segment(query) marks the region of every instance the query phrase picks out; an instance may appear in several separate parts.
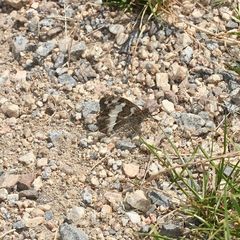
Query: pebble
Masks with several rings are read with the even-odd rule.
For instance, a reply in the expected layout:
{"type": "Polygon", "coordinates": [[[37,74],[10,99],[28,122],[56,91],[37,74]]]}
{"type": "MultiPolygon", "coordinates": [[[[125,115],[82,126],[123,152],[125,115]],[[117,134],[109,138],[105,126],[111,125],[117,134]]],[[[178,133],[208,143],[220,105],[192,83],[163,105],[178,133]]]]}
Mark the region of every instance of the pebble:
{"type": "Polygon", "coordinates": [[[38,191],[42,188],[43,184],[41,177],[42,176],[38,176],[33,182],[32,185],[35,190],[38,191]]]}
{"type": "Polygon", "coordinates": [[[7,189],[3,188],[1,189],[0,190],[0,202],[1,202],[7,199],[8,193],[7,189]]]}
{"type": "Polygon", "coordinates": [[[166,208],[169,208],[170,206],[170,198],[163,194],[164,193],[154,191],[150,191],[148,194],[148,196],[151,200],[153,204],[160,206],[162,206],[166,208]]]}
{"type": "Polygon", "coordinates": [[[60,225],[59,232],[61,240],[87,240],[89,239],[87,235],[81,230],[72,225],[66,224],[68,223],[64,223],[60,225]]]}
{"type": "Polygon", "coordinates": [[[156,86],[160,89],[164,91],[170,91],[170,87],[168,73],[160,72],[161,73],[156,73],[156,86]]]}
{"type": "Polygon", "coordinates": [[[112,34],[116,35],[124,32],[125,31],[125,27],[123,25],[119,24],[112,24],[109,26],[109,30],[112,34]]]}
{"type": "Polygon", "coordinates": [[[25,223],[21,220],[14,222],[12,226],[14,230],[15,229],[18,230],[22,230],[26,228],[26,227],[25,223]]]}
{"type": "Polygon", "coordinates": [[[184,63],[188,64],[191,60],[193,55],[193,48],[189,46],[187,46],[181,53],[181,59],[184,63]]]}
{"type": "Polygon", "coordinates": [[[137,190],[133,192],[128,194],[126,197],[124,201],[128,204],[135,209],[140,210],[138,211],[146,212],[150,209],[151,205],[151,204],[150,200],[147,199],[143,191],[141,190],[137,190]]]}
{"type": "Polygon", "coordinates": [[[26,227],[30,228],[34,228],[38,226],[39,225],[43,224],[45,221],[44,217],[36,217],[34,218],[25,218],[24,220],[26,227]]]}
{"type": "Polygon", "coordinates": [[[164,111],[168,113],[171,113],[175,111],[175,108],[173,103],[165,99],[162,101],[162,106],[164,111]]]}
{"type": "Polygon", "coordinates": [[[51,41],[47,41],[49,42],[40,43],[36,51],[37,54],[43,57],[45,57],[49,55],[56,46],[55,42],[51,41]]]}
{"type": "Polygon", "coordinates": [[[134,164],[130,163],[131,164],[123,164],[123,170],[126,176],[132,178],[136,177],[138,175],[139,171],[139,165],[134,164]]]}
{"type": "Polygon", "coordinates": [[[84,203],[89,204],[91,204],[93,201],[93,196],[91,192],[87,189],[84,189],[81,193],[82,198],[84,203]]]}
{"type": "Polygon", "coordinates": [[[17,183],[19,178],[19,175],[13,174],[5,173],[1,175],[0,176],[0,188],[4,188],[9,189],[13,188],[17,183]]]}
{"type": "Polygon", "coordinates": [[[122,32],[116,35],[116,43],[120,46],[124,44],[128,39],[129,35],[122,32]]]}
{"type": "Polygon", "coordinates": [[[1,110],[6,116],[12,118],[10,117],[18,118],[20,113],[19,108],[19,106],[15,104],[9,103],[11,102],[7,102],[5,103],[1,106],[1,110]]]}
{"type": "Polygon", "coordinates": [[[75,58],[73,59],[75,60],[79,60],[81,57],[82,53],[86,50],[86,46],[85,42],[80,42],[73,44],[73,46],[71,48],[71,57],[75,58]]]}
{"type": "Polygon", "coordinates": [[[76,86],[77,82],[71,75],[67,74],[63,74],[58,77],[58,82],[63,85],[71,86],[72,87],[76,86]]]}
{"type": "Polygon", "coordinates": [[[132,141],[128,139],[125,139],[117,141],[116,146],[116,148],[124,151],[125,150],[131,150],[137,147],[136,146],[135,144],[131,142],[132,141]]]}
{"type": "Polygon", "coordinates": [[[85,216],[85,208],[81,207],[74,206],[74,207],[69,210],[66,215],[67,219],[72,221],[75,225],[76,224],[80,222],[83,221],[83,220],[85,216]]]}
{"type": "Polygon", "coordinates": [[[5,3],[9,5],[15,9],[19,9],[23,6],[24,2],[23,0],[5,0],[5,3]]]}
{"type": "Polygon", "coordinates": [[[165,236],[173,238],[179,238],[183,233],[181,228],[177,225],[170,223],[166,224],[163,224],[162,229],[161,227],[160,233],[165,236]]]}
{"type": "Polygon", "coordinates": [[[88,101],[84,101],[82,104],[82,112],[83,118],[87,118],[89,116],[87,115],[94,114],[95,114],[99,112],[100,111],[100,107],[98,102],[90,100],[88,101]]]}
{"type": "Polygon", "coordinates": [[[52,173],[52,171],[50,167],[45,167],[43,171],[41,176],[43,180],[45,180],[49,179],[52,173]]]}
{"type": "Polygon", "coordinates": [[[39,194],[36,190],[32,190],[32,189],[30,190],[24,190],[19,193],[19,197],[21,198],[25,197],[25,198],[33,200],[37,200],[39,195],[39,194]]]}
{"type": "Polygon", "coordinates": [[[27,190],[31,188],[32,183],[36,177],[35,173],[30,173],[26,174],[20,175],[17,183],[17,187],[18,191],[27,190]]]}
{"type": "Polygon", "coordinates": [[[46,166],[48,163],[48,159],[46,158],[39,158],[38,160],[37,158],[36,165],[39,169],[40,168],[46,166]]]}
{"type": "Polygon", "coordinates": [[[126,214],[130,220],[133,224],[140,224],[141,222],[141,218],[139,214],[133,211],[129,211],[131,212],[126,212],[126,214]]]}
{"type": "Polygon", "coordinates": [[[26,154],[19,157],[19,162],[24,164],[29,165],[35,163],[36,159],[36,157],[32,151],[31,151],[27,153],[26,154]]]}

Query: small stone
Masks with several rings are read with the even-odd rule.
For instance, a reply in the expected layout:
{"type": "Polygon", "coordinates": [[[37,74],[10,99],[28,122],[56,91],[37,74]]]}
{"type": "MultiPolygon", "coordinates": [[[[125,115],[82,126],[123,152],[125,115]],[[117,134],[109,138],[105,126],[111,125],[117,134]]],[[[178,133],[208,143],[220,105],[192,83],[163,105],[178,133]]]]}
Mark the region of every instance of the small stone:
{"type": "Polygon", "coordinates": [[[123,170],[126,176],[131,177],[129,178],[133,178],[136,177],[139,172],[139,165],[134,164],[130,163],[131,164],[123,164],[123,170]]]}
{"type": "Polygon", "coordinates": [[[183,233],[179,226],[176,225],[171,223],[167,223],[169,224],[163,224],[162,229],[160,231],[161,234],[167,236],[167,237],[176,238],[180,238],[178,237],[182,236],[183,233]]]}
{"type": "Polygon", "coordinates": [[[169,208],[170,206],[170,201],[169,197],[166,196],[162,193],[154,191],[150,191],[148,194],[149,197],[152,201],[152,203],[158,206],[162,206],[166,208],[169,208]]]}
{"type": "Polygon", "coordinates": [[[81,58],[82,54],[85,50],[86,49],[86,45],[85,42],[81,42],[73,44],[73,46],[71,48],[71,57],[75,58],[73,59],[75,60],[79,60],[81,58]]]}
{"type": "Polygon", "coordinates": [[[105,193],[104,196],[108,201],[109,202],[114,206],[118,205],[122,202],[123,198],[122,199],[122,194],[119,192],[117,192],[109,191],[105,193]]]}
{"type": "Polygon", "coordinates": [[[61,146],[62,143],[63,145],[64,139],[64,132],[60,131],[51,131],[53,132],[49,132],[49,138],[48,136],[49,141],[53,144],[54,147],[61,146]]]}
{"type": "Polygon", "coordinates": [[[83,202],[87,204],[91,204],[93,200],[93,198],[92,194],[88,189],[84,189],[81,194],[82,198],[83,198],[83,202]]]}
{"type": "Polygon", "coordinates": [[[124,139],[117,141],[116,146],[116,148],[124,151],[125,150],[131,150],[137,147],[136,146],[136,145],[129,140],[127,139],[124,139]]]}
{"type": "Polygon", "coordinates": [[[202,18],[203,14],[204,16],[204,11],[199,9],[194,9],[191,15],[195,18],[197,19],[202,18]]]}
{"type": "Polygon", "coordinates": [[[112,207],[109,205],[104,204],[102,207],[101,211],[101,215],[105,216],[113,214],[112,213],[112,207]]]}
{"type": "Polygon", "coordinates": [[[26,174],[20,175],[19,179],[17,183],[17,185],[18,191],[25,190],[27,190],[31,188],[31,185],[34,180],[36,176],[35,173],[28,173],[30,174],[26,174]]]}
{"type": "Polygon", "coordinates": [[[147,59],[149,54],[147,50],[145,49],[147,48],[142,47],[141,49],[140,47],[138,54],[139,58],[143,59],[143,60],[147,59]]]}
{"type": "Polygon", "coordinates": [[[188,76],[188,69],[186,67],[182,66],[181,66],[176,62],[175,62],[171,65],[172,73],[173,80],[180,82],[181,82],[187,78],[188,76]]]}
{"type": "Polygon", "coordinates": [[[23,0],[5,0],[5,3],[9,5],[15,9],[20,9],[23,5],[24,1],[23,3],[23,0]]]}
{"type": "Polygon", "coordinates": [[[4,188],[9,189],[13,188],[17,183],[19,178],[19,175],[4,173],[6,174],[2,174],[0,177],[0,188],[4,188]]]}
{"type": "Polygon", "coordinates": [[[20,230],[24,229],[26,227],[25,223],[21,220],[20,220],[16,222],[14,222],[12,226],[13,226],[13,229],[20,230]]]}
{"type": "Polygon", "coordinates": [[[168,91],[170,90],[170,86],[169,81],[168,73],[157,73],[156,76],[156,84],[158,88],[164,91],[168,91]]]}
{"type": "Polygon", "coordinates": [[[82,103],[82,112],[83,118],[85,118],[89,115],[91,114],[95,114],[99,112],[100,111],[100,107],[98,102],[90,100],[91,101],[86,101],[82,103]]]}
{"type": "Polygon", "coordinates": [[[0,203],[5,200],[7,199],[8,193],[7,189],[3,188],[1,189],[0,190],[0,203]]]}
{"type": "Polygon", "coordinates": [[[39,195],[39,194],[36,190],[32,190],[32,189],[30,190],[24,190],[19,193],[19,197],[21,198],[25,197],[25,198],[33,200],[37,200],[39,195]]]}
{"type": "Polygon", "coordinates": [[[63,240],[87,240],[89,239],[87,235],[81,230],[72,225],[66,224],[68,223],[64,223],[60,225],[59,233],[60,235],[60,239],[63,240]]]}
{"type": "Polygon", "coordinates": [[[6,116],[11,118],[12,117],[18,118],[19,116],[19,109],[18,105],[10,103],[11,102],[7,102],[5,103],[1,106],[1,110],[6,116]]]}
{"type": "Polygon", "coordinates": [[[51,211],[46,211],[44,214],[45,220],[48,221],[52,220],[53,218],[53,212],[51,211]]]}
{"type": "Polygon", "coordinates": [[[72,221],[73,223],[77,224],[77,223],[82,221],[84,219],[85,213],[85,208],[81,207],[74,206],[73,208],[68,211],[66,217],[67,215],[67,219],[72,221]]]}
{"type": "Polygon", "coordinates": [[[126,214],[130,220],[133,224],[140,224],[141,222],[141,218],[139,214],[133,211],[129,211],[131,212],[126,212],[126,214]]]}
{"type": "Polygon", "coordinates": [[[90,181],[93,186],[99,186],[100,183],[99,182],[98,178],[95,176],[91,177],[91,180],[90,181]]]}
{"type": "Polygon", "coordinates": [[[168,113],[174,112],[175,110],[174,104],[171,102],[165,99],[162,101],[162,106],[164,111],[168,113]]]}
{"type": "Polygon", "coordinates": [[[186,33],[184,33],[180,35],[178,41],[178,45],[180,45],[182,49],[187,47],[193,43],[193,41],[191,37],[186,33]]]}
{"type": "Polygon", "coordinates": [[[217,84],[223,80],[223,76],[220,74],[214,74],[210,76],[206,79],[207,84],[208,83],[215,84],[217,84]]]}
{"type": "Polygon", "coordinates": [[[151,207],[151,203],[150,200],[147,199],[143,191],[141,190],[137,190],[133,192],[128,194],[125,199],[125,202],[130,205],[130,206],[143,212],[147,212],[151,207]]]}
{"type": "Polygon", "coordinates": [[[44,217],[37,217],[33,218],[28,218],[24,219],[26,226],[26,227],[30,228],[34,228],[38,226],[39,225],[43,224],[45,221],[44,217]]]}
{"type": "Polygon", "coordinates": [[[35,190],[38,191],[42,188],[43,184],[41,176],[39,176],[33,181],[32,185],[35,190]]]}
{"type": "Polygon", "coordinates": [[[46,158],[39,158],[41,159],[37,159],[36,165],[39,169],[40,168],[44,166],[47,166],[48,162],[48,159],[46,158]]]}
{"type": "Polygon", "coordinates": [[[20,157],[19,158],[19,162],[20,162],[24,164],[29,165],[33,163],[35,163],[36,159],[36,158],[33,152],[30,151],[30,152],[20,157]]]}
{"type": "Polygon", "coordinates": [[[112,24],[109,26],[109,30],[112,34],[116,35],[124,32],[125,31],[125,27],[123,25],[119,24],[112,24]]]}
{"type": "Polygon", "coordinates": [[[231,20],[229,20],[226,25],[226,28],[229,29],[238,29],[238,23],[231,20]]]}
{"type": "Polygon", "coordinates": [[[16,204],[19,199],[19,194],[15,193],[17,194],[9,194],[7,197],[7,201],[10,202],[8,203],[12,205],[16,205],[16,204]]]}
{"type": "Polygon", "coordinates": [[[184,62],[188,64],[191,60],[193,55],[193,48],[189,46],[187,46],[181,53],[181,60],[184,62]]]}
{"type": "Polygon", "coordinates": [[[128,39],[129,35],[122,32],[116,35],[116,43],[120,46],[125,43],[128,39]]]}
{"type": "Polygon", "coordinates": [[[63,74],[58,77],[58,82],[63,85],[65,85],[72,86],[72,87],[76,86],[77,82],[76,83],[75,77],[74,79],[71,75],[67,74],[63,74]]]}
{"type": "Polygon", "coordinates": [[[43,171],[41,176],[43,180],[46,180],[50,178],[52,171],[50,167],[45,167],[43,171]]]}
{"type": "Polygon", "coordinates": [[[51,52],[56,46],[55,42],[51,41],[47,41],[49,42],[46,42],[39,44],[38,49],[37,47],[36,53],[41,56],[44,57],[48,56],[51,52]]]}

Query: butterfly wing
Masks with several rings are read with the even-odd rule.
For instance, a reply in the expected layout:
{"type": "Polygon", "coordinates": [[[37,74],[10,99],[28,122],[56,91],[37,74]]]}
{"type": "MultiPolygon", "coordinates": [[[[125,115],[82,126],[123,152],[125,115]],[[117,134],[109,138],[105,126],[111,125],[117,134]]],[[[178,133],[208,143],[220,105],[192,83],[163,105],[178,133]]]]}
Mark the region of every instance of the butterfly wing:
{"type": "MultiPolygon", "coordinates": [[[[100,113],[97,119],[97,123],[99,130],[100,131],[104,133],[109,133],[120,128],[121,127],[129,123],[130,124],[134,124],[135,120],[136,120],[142,115],[142,110],[136,105],[130,101],[126,99],[121,97],[117,97],[108,95],[108,96],[103,97],[100,101],[100,113]]],[[[141,121],[139,118],[138,125],[140,124],[142,120],[141,116],[141,121]]]]}

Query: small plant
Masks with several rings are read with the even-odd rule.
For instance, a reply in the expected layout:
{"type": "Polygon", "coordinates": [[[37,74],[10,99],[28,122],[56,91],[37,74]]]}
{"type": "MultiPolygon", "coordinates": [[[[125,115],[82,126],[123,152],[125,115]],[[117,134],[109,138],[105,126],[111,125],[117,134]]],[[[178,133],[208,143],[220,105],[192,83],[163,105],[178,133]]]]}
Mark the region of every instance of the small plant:
{"type": "MultiPolygon", "coordinates": [[[[188,238],[184,237],[183,239],[240,239],[240,168],[239,166],[240,160],[235,157],[240,155],[239,149],[235,152],[228,152],[229,146],[229,140],[227,136],[227,125],[225,120],[224,134],[223,139],[223,150],[221,155],[214,156],[214,143],[212,143],[212,147],[209,152],[200,145],[195,148],[192,154],[188,159],[188,161],[184,160],[172,141],[168,138],[170,144],[181,162],[178,166],[173,166],[169,156],[165,153],[165,160],[159,156],[158,151],[155,147],[142,140],[149,150],[167,170],[170,175],[170,179],[186,196],[188,200],[186,204],[181,206],[181,213],[196,223],[192,228],[188,229],[188,238]],[[198,179],[193,177],[193,169],[196,174],[196,169],[201,169],[198,179]],[[177,168],[183,169],[180,172],[175,170],[177,168]]],[[[168,239],[162,236],[154,230],[151,234],[152,239],[168,239]]],[[[152,180],[158,176],[156,175],[150,179],[152,180]]]]}

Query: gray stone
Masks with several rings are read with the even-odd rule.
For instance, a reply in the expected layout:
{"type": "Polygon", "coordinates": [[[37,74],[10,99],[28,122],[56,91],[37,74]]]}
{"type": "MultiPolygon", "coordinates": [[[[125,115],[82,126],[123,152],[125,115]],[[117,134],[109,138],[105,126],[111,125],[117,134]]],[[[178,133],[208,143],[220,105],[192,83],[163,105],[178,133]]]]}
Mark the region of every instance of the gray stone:
{"type": "Polygon", "coordinates": [[[148,197],[151,199],[152,203],[156,205],[161,206],[168,208],[170,207],[170,201],[169,197],[166,196],[162,193],[154,191],[152,191],[148,193],[148,197]]]}
{"type": "Polygon", "coordinates": [[[65,54],[64,54],[61,52],[60,51],[56,59],[55,60],[54,67],[57,68],[61,67],[64,63],[65,59],[65,54]]]}
{"type": "Polygon", "coordinates": [[[81,60],[78,68],[76,68],[75,72],[76,78],[77,76],[78,81],[82,82],[86,82],[97,76],[96,71],[94,70],[89,62],[85,61],[81,60]]]}
{"type": "Polygon", "coordinates": [[[85,42],[78,42],[80,43],[76,43],[72,46],[71,51],[71,57],[75,58],[74,59],[74,60],[78,60],[81,56],[84,51],[86,50],[86,46],[85,42]]]}
{"type": "Polygon", "coordinates": [[[67,219],[70,220],[74,223],[76,223],[76,224],[82,220],[83,220],[85,213],[85,209],[83,207],[79,207],[75,206],[74,207],[70,209],[67,213],[67,219]]]}
{"type": "Polygon", "coordinates": [[[92,132],[96,132],[98,129],[97,125],[93,124],[89,124],[88,127],[88,129],[92,132]]]}
{"type": "Polygon", "coordinates": [[[45,220],[48,221],[53,219],[53,212],[51,211],[46,211],[44,214],[45,220]]]}
{"type": "Polygon", "coordinates": [[[132,208],[138,209],[139,211],[146,212],[151,208],[151,203],[149,199],[147,199],[143,191],[141,190],[137,190],[133,192],[128,194],[125,199],[125,203],[129,204],[132,208]]]}
{"type": "Polygon", "coordinates": [[[17,36],[13,39],[12,44],[12,51],[15,56],[21,52],[25,51],[28,43],[28,39],[22,36],[22,35],[18,35],[20,36],[17,36]]]}
{"type": "Polygon", "coordinates": [[[49,138],[49,140],[53,145],[53,146],[57,147],[55,146],[59,146],[63,143],[64,137],[64,132],[62,131],[51,131],[53,132],[49,132],[48,140],[49,138]]]}
{"type": "Polygon", "coordinates": [[[29,189],[31,190],[24,190],[19,193],[19,197],[21,198],[25,197],[25,198],[33,200],[37,200],[39,195],[39,193],[35,190],[29,189]]]}
{"type": "Polygon", "coordinates": [[[75,87],[77,83],[76,81],[71,75],[67,74],[64,74],[58,77],[58,81],[60,84],[72,86],[73,87],[74,85],[75,87]]]}
{"type": "Polygon", "coordinates": [[[133,143],[128,139],[123,139],[118,141],[117,140],[116,147],[117,149],[124,150],[131,150],[137,147],[136,146],[134,143],[133,143]]]}
{"type": "Polygon", "coordinates": [[[181,53],[181,60],[186,63],[189,63],[191,61],[193,53],[193,48],[189,46],[187,46],[181,53]]]}
{"type": "Polygon", "coordinates": [[[50,167],[45,167],[43,172],[42,173],[41,177],[42,175],[42,179],[46,180],[50,178],[52,171],[50,167]]]}
{"type": "Polygon", "coordinates": [[[170,223],[166,224],[163,225],[161,230],[160,231],[161,234],[168,237],[175,238],[179,238],[182,234],[183,233],[180,227],[177,225],[170,223]]]}
{"type": "Polygon", "coordinates": [[[82,114],[85,119],[89,114],[95,114],[99,112],[100,111],[100,107],[98,102],[91,100],[87,101],[86,101],[82,103],[82,114]]]}
{"type": "Polygon", "coordinates": [[[51,41],[47,41],[49,42],[40,43],[36,51],[37,54],[43,57],[45,57],[49,55],[49,54],[56,46],[55,42],[51,41]]]}
{"type": "Polygon", "coordinates": [[[229,29],[238,29],[238,23],[231,20],[229,20],[226,25],[226,28],[229,29]]]}
{"type": "Polygon", "coordinates": [[[25,223],[21,220],[18,221],[13,223],[12,227],[14,228],[12,229],[20,230],[25,229],[23,228],[27,228],[26,227],[25,223]]]}
{"type": "Polygon", "coordinates": [[[212,51],[220,46],[218,44],[217,42],[209,41],[208,41],[206,45],[209,50],[212,51]]]}
{"type": "Polygon", "coordinates": [[[175,116],[176,119],[178,124],[186,131],[188,131],[192,134],[196,136],[207,133],[208,132],[214,129],[211,127],[215,126],[213,122],[211,120],[212,124],[208,123],[207,125],[207,121],[209,121],[207,118],[209,116],[203,116],[205,115],[199,116],[202,114],[197,115],[190,113],[176,113],[175,116]]]}
{"type": "Polygon", "coordinates": [[[116,35],[121,33],[124,32],[125,28],[123,25],[119,24],[112,24],[109,26],[109,30],[112,34],[116,35]]]}
{"type": "Polygon", "coordinates": [[[81,193],[82,199],[83,197],[83,202],[87,204],[91,204],[93,200],[93,198],[92,194],[88,189],[84,189],[81,193]]]}
{"type": "Polygon", "coordinates": [[[66,223],[63,224],[62,225],[61,223],[59,232],[60,234],[60,239],[63,240],[87,240],[89,239],[87,235],[81,230],[72,225],[70,225],[66,223]]]}

